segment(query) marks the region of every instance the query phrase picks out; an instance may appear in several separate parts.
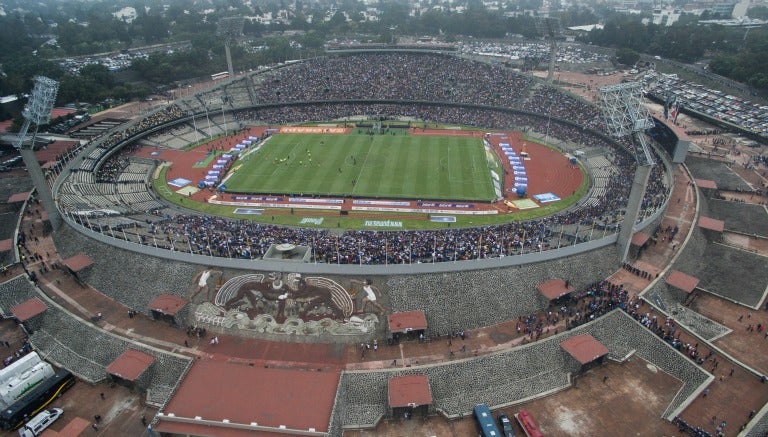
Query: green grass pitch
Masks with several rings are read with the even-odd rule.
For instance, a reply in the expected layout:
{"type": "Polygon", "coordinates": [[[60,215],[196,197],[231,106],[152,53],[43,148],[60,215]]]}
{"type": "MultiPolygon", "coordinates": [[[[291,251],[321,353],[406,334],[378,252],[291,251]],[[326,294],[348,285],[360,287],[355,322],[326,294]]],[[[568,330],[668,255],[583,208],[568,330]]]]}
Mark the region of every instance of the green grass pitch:
{"type": "Polygon", "coordinates": [[[372,135],[352,133],[343,135],[297,134],[276,134],[263,144],[259,150],[242,159],[236,171],[226,182],[226,191],[244,193],[347,195],[366,197],[477,201],[490,201],[496,198],[485,151],[480,138],[441,136],[419,136],[403,134],[372,135]]]}

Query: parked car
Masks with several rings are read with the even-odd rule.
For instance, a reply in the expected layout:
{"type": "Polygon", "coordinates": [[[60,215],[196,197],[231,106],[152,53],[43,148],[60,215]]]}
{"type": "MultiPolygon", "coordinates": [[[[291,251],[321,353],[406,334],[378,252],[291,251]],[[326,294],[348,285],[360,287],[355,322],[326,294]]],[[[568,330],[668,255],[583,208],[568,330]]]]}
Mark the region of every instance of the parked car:
{"type": "Polygon", "coordinates": [[[501,432],[503,437],[514,437],[514,431],[511,422],[509,418],[506,414],[502,414],[498,416],[498,420],[501,432]]]}

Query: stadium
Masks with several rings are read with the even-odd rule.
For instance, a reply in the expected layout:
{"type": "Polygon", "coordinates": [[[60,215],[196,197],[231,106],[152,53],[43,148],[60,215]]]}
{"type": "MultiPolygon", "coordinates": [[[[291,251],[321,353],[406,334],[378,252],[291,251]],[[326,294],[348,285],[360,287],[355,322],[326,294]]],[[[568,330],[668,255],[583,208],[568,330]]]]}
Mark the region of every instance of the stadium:
{"type": "MultiPolygon", "coordinates": [[[[725,244],[715,225],[726,219],[736,233],[766,236],[766,215],[745,205],[736,216],[696,184],[706,180],[729,192],[747,190],[701,163],[689,168],[675,163],[663,145],[651,141],[653,163],[626,249],[619,239],[637,166],[637,144],[610,136],[598,107],[546,83],[503,67],[442,53],[385,51],[352,53],[297,62],[227,79],[114,127],[84,145],[66,150],[46,174],[63,224],[54,233],[29,199],[20,220],[27,233],[49,239],[58,268],[33,277],[16,276],[2,283],[4,313],[36,298],[46,308],[24,319],[33,348],[47,360],[92,384],[117,380],[136,389],[150,408],[152,429],[165,435],[402,435],[412,414],[424,418],[431,430],[451,425],[470,433],[472,408],[481,403],[512,414],[525,407],[546,435],[672,434],[691,424],[708,424],[711,410],[700,398],[727,399],[735,390],[745,394],[742,406],[718,410],[734,424],[751,414],[743,435],[763,435],[768,428],[765,391],[748,389],[763,380],[764,358],[754,358],[715,308],[725,305],[729,317],[746,307],[757,324],[768,280],[763,256],[725,244]],[[578,393],[608,402],[605,385],[626,379],[639,388],[614,398],[629,407],[622,411],[591,406],[578,393]],[[128,354],[147,364],[132,375],[121,369],[128,354]],[[753,266],[747,279],[738,266],[753,266]]],[[[31,241],[14,250],[40,252],[31,241]]]]}

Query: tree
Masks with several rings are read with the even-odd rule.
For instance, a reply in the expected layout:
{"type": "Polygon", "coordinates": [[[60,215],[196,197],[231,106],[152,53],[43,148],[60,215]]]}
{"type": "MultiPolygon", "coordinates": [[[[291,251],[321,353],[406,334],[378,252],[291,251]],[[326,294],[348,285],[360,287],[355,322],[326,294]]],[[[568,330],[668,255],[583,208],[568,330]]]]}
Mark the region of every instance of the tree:
{"type": "Polygon", "coordinates": [[[163,41],[169,36],[169,24],[158,14],[154,14],[140,13],[132,24],[132,29],[134,36],[141,38],[147,43],[154,43],[163,41]]]}
{"type": "Polygon", "coordinates": [[[639,53],[632,49],[628,48],[621,48],[616,51],[616,58],[618,63],[625,65],[632,66],[638,61],[640,57],[639,53]]]}

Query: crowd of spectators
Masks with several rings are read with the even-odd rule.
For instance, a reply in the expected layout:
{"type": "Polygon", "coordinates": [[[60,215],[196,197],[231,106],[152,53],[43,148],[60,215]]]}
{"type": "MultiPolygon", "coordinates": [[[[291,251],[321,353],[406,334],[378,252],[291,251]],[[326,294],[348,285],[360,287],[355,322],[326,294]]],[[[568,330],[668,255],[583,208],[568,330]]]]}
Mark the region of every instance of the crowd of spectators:
{"type": "MultiPolygon", "coordinates": [[[[180,118],[185,115],[184,111],[176,104],[172,104],[140,120],[124,129],[120,129],[113,131],[105,138],[99,137],[95,138],[90,142],[80,147],[79,150],[89,150],[93,144],[98,143],[98,147],[101,151],[99,158],[86,157],[82,165],[78,168],[72,168],[73,172],[85,171],[90,172],[96,171],[100,172],[101,164],[100,159],[107,155],[109,151],[121,142],[133,136],[152,128],[180,118]]],[[[120,170],[116,163],[110,162],[101,174],[108,179],[112,175],[114,176],[120,170]]],[[[78,155],[70,154],[58,156],[65,163],[78,155]]]]}
{"type": "MultiPolygon", "coordinates": [[[[451,103],[443,104],[318,103],[244,109],[235,112],[234,117],[240,125],[255,122],[274,124],[330,120],[345,120],[363,115],[376,119],[411,119],[437,123],[483,126],[492,129],[514,129],[530,130],[576,145],[604,150],[616,167],[602,199],[598,202],[571,209],[545,219],[480,228],[400,232],[348,231],[338,236],[319,230],[289,228],[194,215],[170,215],[150,226],[144,238],[159,239],[164,247],[215,256],[252,259],[260,258],[271,245],[288,242],[313,247],[313,259],[318,262],[370,264],[439,262],[500,257],[526,252],[547,250],[555,246],[549,240],[557,233],[559,247],[563,225],[599,226],[614,223],[626,205],[635,165],[627,144],[617,145],[599,133],[601,126],[599,111],[589,103],[547,86],[531,86],[533,80],[503,67],[437,54],[391,53],[372,53],[318,59],[271,71],[256,86],[255,92],[260,103],[291,103],[326,100],[420,100],[451,103]],[[498,108],[461,106],[479,104],[498,108]]],[[[127,128],[110,134],[100,146],[108,151],[117,143],[138,133],[186,115],[180,107],[173,104],[127,128]]],[[[658,208],[666,198],[668,189],[661,174],[655,174],[642,205],[648,209],[658,208]]],[[[117,154],[98,170],[99,181],[108,181],[121,169],[121,155],[117,154]]],[[[656,166],[654,172],[662,172],[661,166],[656,166]]]]}
{"type": "Polygon", "coordinates": [[[96,174],[96,181],[99,182],[114,183],[118,181],[118,177],[121,171],[127,167],[129,163],[129,156],[136,152],[142,146],[137,142],[136,142],[122,148],[116,153],[103,162],[98,168],[96,174]]]}
{"type": "Polygon", "coordinates": [[[576,304],[567,309],[563,307],[559,310],[566,321],[566,328],[570,329],[591,321],[617,308],[625,309],[628,304],[629,292],[621,285],[617,285],[607,281],[599,281],[572,295],[576,304]]]}
{"type": "Polygon", "coordinates": [[[515,107],[520,100],[526,98],[532,79],[506,68],[445,55],[409,53],[368,53],[345,56],[319,58],[311,62],[304,62],[268,72],[268,76],[256,90],[255,100],[261,103],[282,103],[306,101],[363,99],[386,100],[435,101],[507,107],[515,107]]]}
{"type": "Polygon", "coordinates": [[[492,258],[549,249],[549,243],[552,233],[549,219],[478,228],[395,232],[350,230],[338,236],[324,230],[275,226],[208,216],[192,215],[175,215],[150,224],[148,231],[157,239],[165,242],[176,250],[190,250],[195,253],[212,256],[252,259],[257,259],[264,255],[271,244],[290,243],[311,246],[313,250],[313,261],[340,264],[401,264],[456,261],[492,258]]]}
{"type": "Polygon", "coordinates": [[[125,129],[112,132],[104,141],[101,145],[105,148],[109,149],[123,140],[153,127],[161,125],[168,122],[182,117],[187,114],[176,104],[172,104],[165,107],[159,111],[152,114],[142,119],[125,129]]]}

